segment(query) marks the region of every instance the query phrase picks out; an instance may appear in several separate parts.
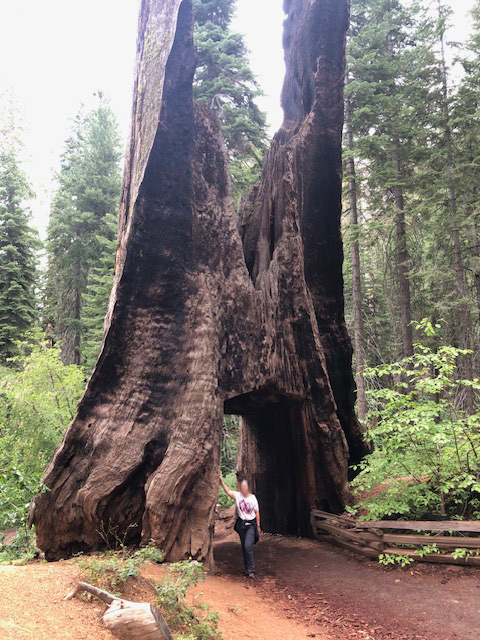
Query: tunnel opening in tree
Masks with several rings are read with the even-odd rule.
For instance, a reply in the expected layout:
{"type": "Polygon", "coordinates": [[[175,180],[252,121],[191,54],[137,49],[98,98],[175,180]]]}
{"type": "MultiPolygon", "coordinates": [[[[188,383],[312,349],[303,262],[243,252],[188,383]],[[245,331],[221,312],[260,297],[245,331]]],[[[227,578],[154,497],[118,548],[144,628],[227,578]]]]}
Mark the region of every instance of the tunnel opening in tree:
{"type": "Polygon", "coordinates": [[[305,435],[301,429],[304,406],[301,398],[284,396],[271,389],[264,389],[239,396],[226,401],[225,408],[226,413],[231,411],[240,416],[240,431],[239,454],[237,464],[237,476],[248,480],[252,492],[256,494],[261,508],[262,529],[267,532],[307,536],[311,534],[310,521],[310,509],[308,505],[305,472],[306,446],[305,435]]]}

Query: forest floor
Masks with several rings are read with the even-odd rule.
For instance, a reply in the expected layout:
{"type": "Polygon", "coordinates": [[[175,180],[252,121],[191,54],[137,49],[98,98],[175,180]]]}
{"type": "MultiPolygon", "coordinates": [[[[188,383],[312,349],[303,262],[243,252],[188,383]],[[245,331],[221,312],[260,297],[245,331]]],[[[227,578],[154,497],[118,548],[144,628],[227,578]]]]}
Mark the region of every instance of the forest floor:
{"type": "MultiPolygon", "coordinates": [[[[478,640],[478,604],[480,593],[480,571],[472,568],[440,567],[425,564],[403,569],[387,569],[372,561],[358,558],[347,552],[315,541],[265,535],[256,548],[257,577],[254,581],[243,578],[240,549],[235,535],[227,532],[215,542],[216,567],[191,595],[220,613],[220,626],[225,640],[308,640],[312,638],[319,640],[478,640]]],[[[102,603],[87,603],[78,599],[65,602],[63,598],[78,578],[79,568],[71,561],[51,564],[37,563],[21,566],[0,566],[0,640],[112,640],[112,636],[101,626],[102,603]]],[[[163,568],[155,564],[146,570],[146,577],[162,575],[163,568]]]]}

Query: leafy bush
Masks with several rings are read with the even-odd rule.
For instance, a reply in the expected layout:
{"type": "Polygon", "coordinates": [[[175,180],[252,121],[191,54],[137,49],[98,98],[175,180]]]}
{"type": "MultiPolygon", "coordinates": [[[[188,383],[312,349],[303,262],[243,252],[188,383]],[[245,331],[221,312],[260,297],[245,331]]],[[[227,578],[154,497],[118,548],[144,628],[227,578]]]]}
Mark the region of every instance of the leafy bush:
{"type": "MultiPolygon", "coordinates": [[[[187,599],[187,593],[189,588],[205,578],[205,572],[202,563],[190,560],[174,563],[169,566],[167,575],[162,581],[148,581],[155,591],[154,605],[161,610],[169,627],[179,632],[175,637],[179,640],[221,640],[221,635],[218,630],[218,615],[202,605],[190,604],[187,599]]],[[[83,580],[121,596],[128,581],[139,579],[141,570],[147,563],[163,561],[164,553],[152,545],[133,551],[123,546],[117,551],[109,551],[97,556],[80,557],[75,561],[81,569],[83,580]]]]}
{"type": "Polygon", "coordinates": [[[415,355],[400,362],[378,367],[367,372],[368,377],[381,382],[382,386],[368,392],[370,407],[370,420],[375,425],[369,433],[376,449],[355,469],[360,472],[353,484],[361,507],[367,510],[366,520],[394,517],[417,519],[434,516],[457,518],[468,516],[480,517],[480,412],[470,415],[455,406],[459,388],[479,390],[479,381],[457,380],[457,359],[466,352],[450,346],[443,346],[436,350],[417,344],[415,355]]]}
{"type": "Polygon", "coordinates": [[[0,537],[0,564],[24,564],[38,556],[40,551],[36,546],[34,532],[25,528],[19,530],[13,542],[9,545],[5,545],[3,539],[0,537]]]}
{"type": "Polygon", "coordinates": [[[385,566],[394,565],[392,566],[398,565],[404,568],[414,562],[414,560],[408,556],[403,554],[383,554],[383,553],[379,555],[379,563],[385,566]]]}
{"type": "Polygon", "coordinates": [[[41,476],[55,449],[58,445],[69,422],[73,419],[78,401],[83,391],[85,381],[83,371],[75,365],[66,366],[61,362],[58,350],[48,349],[41,345],[35,345],[28,355],[18,358],[11,367],[0,367],[0,529],[20,528],[24,525],[30,501],[34,495],[43,489],[40,483],[41,476]]]}
{"type": "Polygon", "coordinates": [[[147,564],[153,562],[162,562],[164,558],[164,552],[150,544],[133,552],[123,548],[118,551],[108,551],[101,555],[80,557],[76,561],[77,565],[81,568],[82,574],[86,581],[101,588],[112,592],[118,596],[129,579],[139,578],[141,569],[147,564]]]}
{"type": "Polygon", "coordinates": [[[170,627],[187,635],[175,636],[184,640],[220,640],[222,636],[218,630],[218,614],[210,611],[207,607],[187,603],[187,592],[190,587],[205,579],[205,573],[202,563],[192,560],[174,563],[169,566],[169,573],[163,581],[155,584],[157,596],[155,604],[164,614],[166,620],[170,627]]]}

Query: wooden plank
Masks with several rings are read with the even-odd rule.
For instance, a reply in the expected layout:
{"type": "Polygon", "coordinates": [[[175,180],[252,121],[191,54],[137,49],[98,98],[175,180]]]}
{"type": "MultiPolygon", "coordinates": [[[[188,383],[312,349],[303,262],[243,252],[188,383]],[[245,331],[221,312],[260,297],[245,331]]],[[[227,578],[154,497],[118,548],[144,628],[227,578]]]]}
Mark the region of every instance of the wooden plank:
{"type": "Polygon", "coordinates": [[[380,521],[376,522],[362,521],[356,521],[355,527],[363,529],[394,529],[418,531],[422,530],[429,531],[446,531],[469,532],[476,532],[480,533],[480,521],[416,521],[380,521]]]}
{"type": "Polygon", "coordinates": [[[343,529],[329,523],[322,521],[323,522],[318,522],[314,525],[318,530],[326,531],[331,534],[339,537],[348,539],[353,541],[363,546],[369,546],[370,541],[366,539],[362,532],[356,532],[351,529],[343,529]]]}
{"type": "Polygon", "coordinates": [[[346,516],[324,512],[320,510],[313,509],[310,515],[316,518],[333,520],[345,525],[352,526],[352,527],[356,526],[356,522],[354,518],[346,516]]]}
{"type": "MultiPolygon", "coordinates": [[[[378,559],[379,552],[373,549],[367,547],[363,547],[359,545],[341,538],[333,536],[331,536],[331,540],[326,540],[349,550],[371,558],[378,559]]],[[[324,541],[325,536],[321,536],[322,541],[324,541]]]]}
{"type": "Polygon", "coordinates": [[[417,545],[428,545],[435,544],[441,548],[448,548],[452,549],[459,548],[480,549],[480,538],[476,537],[444,536],[415,535],[413,534],[395,534],[385,533],[382,539],[386,542],[393,545],[404,545],[408,544],[417,545]]]}
{"type": "Polygon", "coordinates": [[[439,531],[480,532],[480,521],[459,521],[455,520],[451,521],[359,521],[347,516],[343,516],[335,514],[331,514],[320,510],[314,509],[310,513],[317,518],[335,520],[351,527],[363,529],[400,529],[417,531],[421,530],[430,531],[439,531]]]}

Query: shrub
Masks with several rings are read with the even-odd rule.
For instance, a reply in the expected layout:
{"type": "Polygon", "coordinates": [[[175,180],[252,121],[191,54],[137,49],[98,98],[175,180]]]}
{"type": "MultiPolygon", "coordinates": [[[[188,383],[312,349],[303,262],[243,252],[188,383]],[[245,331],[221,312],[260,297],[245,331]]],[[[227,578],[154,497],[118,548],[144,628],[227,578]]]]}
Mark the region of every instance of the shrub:
{"type": "Polygon", "coordinates": [[[48,349],[40,345],[35,345],[28,355],[17,359],[13,368],[0,367],[0,529],[24,527],[30,501],[35,494],[44,489],[40,483],[41,476],[55,449],[58,445],[68,424],[74,416],[77,402],[84,389],[84,375],[79,367],[62,365],[57,349],[48,349]]]}
{"type": "MultiPolygon", "coordinates": [[[[190,604],[187,599],[187,593],[189,588],[205,578],[203,564],[191,560],[174,563],[169,566],[167,575],[162,581],[147,581],[155,591],[154,605],[162,612],[169,627],[178,632],[175,637],[179,640],[221,640],[221,635],[218,630],[218,615],[202,605],[190,604]]],[[[117,551],[107,551],[101,555],[77,558],[76,562],[82,572],[82,577],[85,581],[121,596],[128,581],[140,578],[141,569],[150,562],[162,562],[164,557],[164,553],[152,545],[133,551],[123,546],[117,551]]]]}
{"type": "Polygon", "coordinates": [[[467,515],[477,518],[480,514],[480,412],[470,415],[455,406],[459,388],[480,389],[479,381],[457,380],[457,359],[466,352],[450,346],[443,346],[436,350],[417,344],[415,355],[400,362],[378,367],[367,372],[368,379],[382,382],[382,386],[369,391],[370,420],[375,425],[369,433],[375,447],[374,452],[354,469],[360,472],[353,484],[361,507],[367,510],[366,519],[396,518],[419,519],[425,517],[442,517],[461,518],[467,515]]]}
{"type": "Polygon", "coordinates": [[[117,551],[108,551],[101,555],[80,557],[75,561],[81,569],[85,581],[104,589],[112,592],[116,595],[120,595],[127,582],[140,576],[141,569],[147,564],[153,562],[162,562],[164,558],[164,553],[152,545],[150,545],[132,552],[123,547],[117,551]]]}
{"type": "Polygon", "coordinates": [[[218,614],[210,611],[207,607],[187,603],[187,592],[190,587],[205,579],[205,573],[202,563],[192,560],[174,563],[169,566],[169,573],[163,581],[155,584],[157,596],[155,604],[162,610],[170,627],[186,634],[178,637],[187,640],[220,640],[222,636],[218,630],[218,614]]]}
{"type": "Polygon", "coordinates": [[[18,531],[14,540],[11,544],[5,546],[3,540],[0,536],[0,564],[14,564],[19,565],[24,564],[39,556],[40,551],[35,544],[35,537],[33,531],[23,528],[18,531]]]}

